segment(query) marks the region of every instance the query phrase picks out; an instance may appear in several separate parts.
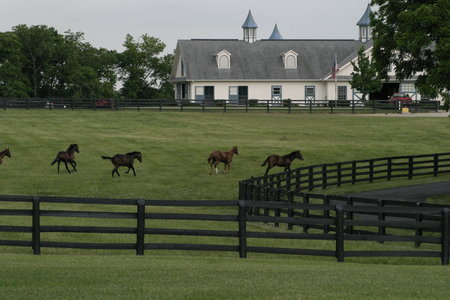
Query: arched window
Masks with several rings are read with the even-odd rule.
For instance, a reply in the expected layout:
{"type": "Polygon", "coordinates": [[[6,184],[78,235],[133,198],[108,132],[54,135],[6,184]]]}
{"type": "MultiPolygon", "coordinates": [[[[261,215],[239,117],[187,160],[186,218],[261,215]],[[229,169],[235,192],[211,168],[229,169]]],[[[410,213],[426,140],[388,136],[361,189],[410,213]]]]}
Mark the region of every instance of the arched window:
{"type": "Polygon", "coordinates": [[[296,68],[297,66],[296,61],[296,57],[294,55],[290,55],[286,57],[286,68],[296,68]]]}
{"type": "Polygon", "coordinates": [[[297,69],[297,59],[298,55],[295,51],[291,50],[288,51],[281,54],[283,60],[284,66],[287,69],[297,69]]]}
{"type": "Polygon", "coordinates": [[[225,55],[221,55],[219,58],[219,69],[226,69],[230,68],[230,62],[229,57],[225,55]]]}
{"type": "Polygon", "coordinates": [[[217,66],[219,69],[229,69],[231,66],[231,55],[228,51],[224,50],[223,50],[216,54],[216,58],[217,66]]]}

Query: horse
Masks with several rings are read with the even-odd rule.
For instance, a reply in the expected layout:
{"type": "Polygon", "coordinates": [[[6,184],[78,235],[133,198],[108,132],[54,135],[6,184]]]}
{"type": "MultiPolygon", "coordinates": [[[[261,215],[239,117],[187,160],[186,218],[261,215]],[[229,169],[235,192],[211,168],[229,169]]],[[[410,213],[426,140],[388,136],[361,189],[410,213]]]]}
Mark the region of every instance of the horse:
{"type": "Polygon", "coordinates": [[[63,162],[69,174],[74,171],[77,172],[76,165],[77,165],[74,159],[74,154],[75,152],[79,153],[79,148],[77,144],[71,144],[66,151],[60,151],[56,156],[56,157],[51,164],[52,166],[56,163],[58,163],[57,167],[58,173],[59,175],[60,169],[60,163],[63,162]],[[69,169],[67,163],[71,163],[70,164],[73,168],[72,172],[69,169]]]}
{"type": "Polygon", "coordinates": [[[234,154],[239,154],[237,146],[233,146],[231,150],[228,152],[217,151],[211,152],[207,160],[210,165],[210,176],[212,173],[213,166],[215,169],[216,176],[218,173],[217,165],[222,162],[225,164],[224,170],[224,174],[231,169],[230,168],[230,167],[232,160],[234,154]]]}
{"type": "Polygon", "coordinates": [[[6,156],[10,158],[11,158],[11,154],[9,148],[8,148],[4,149],[4,150],[0,152],[0,164],[1,164],[4,157],[6,156]]]}
{"type": "Polygon", "coordinates": [[[142,156],[141,152],[135,151],[136,152],[132,152],[124,154],[117,154],[112,157],[102,156],[100,156],[104,159],[108,159],[111,160],[115,167],[112,172],[112,177],[114,177],[114,173],[117,173],[118,176],[120,176],[118,169],[121,166],[125,166],[129,168],[126,172],[127,175],[129,173],[130,169],[133,171],[135,177],[136,173],[134,167],[133,168],[134,159],[138,159],[142,164],[142,156]]]}
{"type": "Polygon", "coordinates": [[[269,170],[275,166],[284,167],[284,173],[285,171],[290,170],[290,166],[293,160],[297,158],[303,161],[303,157],[299,150],[295,151],[294,151],[289,154],[281,156],[275,155],[271,155],[267,157],[265,161],[260,165],[262,166],[266,166],[264,165],[268,164],[266,171],[264,175],[265,176],[268,174],[269,170]]]}

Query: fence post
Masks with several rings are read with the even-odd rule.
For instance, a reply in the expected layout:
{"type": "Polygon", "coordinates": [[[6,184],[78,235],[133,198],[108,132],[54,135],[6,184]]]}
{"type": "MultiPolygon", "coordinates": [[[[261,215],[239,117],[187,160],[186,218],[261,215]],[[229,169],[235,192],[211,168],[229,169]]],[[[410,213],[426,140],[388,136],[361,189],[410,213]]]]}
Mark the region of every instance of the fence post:
{"type": "MultiPolygon", "coordinates": [[[[386,234],[386,230],[384,225],[379,225],[378,228],[379,235],[385,236],[384,235],[386,234]]],[[[380,211],[378,214],[378,221],[380,222],[385,221],[385,215],[384,213],[380,211]]],[[[384,200],[380,199],[376,201],[378,202],[377,203],[378,207],[383,208],[384,206],[384,200]]],[[[384,240],[381,240],[378,242],[383,243],[384,243],[384,240]]]]}
{"type": "Polygon", "coordinates": [[[312,100],[309,100],[309,112],[312,113],[312,100]]]}
{"type": "Polygon", "coordinates": [[[137,200],[137,229],[136,234],[137,232],[136,241],[136,255],[144,255],[144,251],[145,229],[145,201],[141,199],[137,200]]]}
{"type": "MultiPolygon", "coordinates": [[[[309,203],[309,194],[305,193],[303,195],[303,203],[304,205],[308,205],[309,203]]],[[[309,209],[305,208],[303,208],[303,218],[308,218],[309,216],[309,209]]],[[[305,225],[304,223],[303,228],[304,233],[307,233],[308,231],[309,226],[306,223],[305,225]]]]}
{"type": "MultiPolygon", "coordinates": [[[[354,205],[354,201],[352,197],[348,197],[346,203],[348,206],[352,206],[354,205]]],[[[354,214],[354,212],[350,211],[348,211],[347,214],[347,219],[349,220],[353,220],[354,214]]],[[[352,234],[353,232],[353,226],[347,226],[347,232],[348,234],[352,234]]]]}
{"type": "MultiPolygon", "coordinates": [[[[417,237],[419,236],[423,236],[423,230],[421,228],[417,228],[415,232],[415,236],[417,237]]],[[[423,217],[421,213],[420,212],[416,214],[416,222],[421,222],[423,221],[423,217]]],[[[415,246],[416,248],[420,247],[420,243],[421,244],[419,241],[415,241],[415,246]]],[[[421,207],[421,203],[419,202],[417,202],[416,205],[417,208],[419,208],[421,207]]]]}
{"type": "Polygon", "coordinates": [[[267,108],[267,113],[271,112],[270,111],[269,104],[269,100],[267,100],[267,106],[266,110],[267,108]]]}
{"type": "Polygon", "coordinates": [[[408,158],[408,179],[412,179],[413,175],[413,169],[414,165],[413,161],[413,157],[412,156],[408,158]]]}
{"type": "Polygon", "coordinates": [[[5,111],[7,107],[7,99],[5,98],[3,98],[3,107],[5,111]]]}
{"type": "MultiPolygon", "coordinates": [[[[326,194],[323,202],[324,202],[323,204],[327,206],[330,204],[330,196],[326,194]]],[[[328,209],[324,209],[323,214],[324,218],[329,219],[330,215],[330,211],[328,209]]],[[[324,225],[323,232],[324,234],[328,234],[329,232],[329,225],[324,225]]]]}
{"type": "MultiPolygon", "coordinates": [[[[283,190],[281,189],[277,189],[276,192],[276,196],[275,201],[278,203],[280,203],[281,199],[281,194],[283,190]]],[[[281,210],[280,208],[276,208],[275,211],[275,217],[280,217],[281,215],[281,210]]],[[[279,221],[275,222],[275,226],[278,227],[279,227],[279,222],[277,222],[279,221]]]]}
{"type": "Polygon", "coordinates": [[[296,177],[295,186],[295,190],[299,190],[301,187],[301,173],[300,169],[297,169],[296,172],[295,179],[296,177]]]}
{"type": "Polygon", "coordinates": [[[336,229],[336,257],[338,262],[344,262],[344,215],[343,208],[341,205],[337,205],[335,209],[336,213],[336,225],[335,223],[336,229]]]}
{"type": "Polygon", "coordinates": [[[369,162],[369,182],[371,183],[373,182],[374,172],[374,161],[371,159],[369,162]]]}
{"type": "Polygon", "coordinates": [[[311,191],[313,189],[314,185],[314,174],[313,170],[314,172],[312,165],[310,168],[309,166],[308,182],[308,190],[311,191]]]}
{"type": "Polygon", "coordinates": [[[392,177],[392,158],[389,157],[388,159],[387,174],[387,180],[390,181],[392,177]]]}
{"type": "Polygon", "coordinates": [[[441,261],[442,265],[448,265],[449,263],[449,232],[450,220],[449,222],[450,216],[450,209],[445,207],[442,211],[441,224],[441,261]]]}
{"type": "MultiPolygon", "coordinates": [[[[264,196],[263,201],[267,202],[273,200],[271,199],[270,198],[270,192],[269,187],[265,186],[267,187],[264,187],[264,196]]],[[[264,210],[264,216],[268,216],[270,215],[269,208],[265,207],[264,210]]]]}
{"type": "Polygon", "coordinates": [[[223,100],[224,114],[227,110],[227,101],[225,100],[223,100]]]}
{"type": "Polygon", "coordinates": [[[433,163],[433,174],[435,177],[438,176],[439,172],[439,158],[438,154],[434,154],[433,163]]]}
{"type": "Polygon", "coordinates": [[[31,109],[30,108],[30,100],[28,97],[26,100],[27,106],[27,110],[31,109]]]}
{"type": "Polygon", "coordinates": [[[352,114],[356,113],[355,112],[355,100],[353,99],[351,100],[352,106],[352,114]]]}
{"type": "Polygon", "coordinates": [[[32,242],[33,254],[35,255],[39,255],[41,254],[40,247],[41,242],[40,241],[40,198],[38,197],[33,197],[32,202],[33,200],[32,211],[32,242]]]}
{"type": "Polygon", "coordinates": [[[247,233],[246,222],[247,210],[245,205],[245,201],[239,201],[238,206],[239,204],[239,254],[240,258],[247,258],[247,233]]]}
{"type": "Polygon", "coordinates": [[[322,189],[326,189],[327,187],[327,165],[325,164],[323,165],[322,166],[322,189]]]}
{"type": "Polygon", "coordinates": [[[246,105],[246,112],[248,112],[249,106],[249,99],[246,99],[245,103],[246,105]]]}
{"type": "Polygon", "coordinates": [[[355,184],[356,182],[356,171],[357,173],[356,166],[356,161],[352,161],[352,184],[355,184]]]}
{"type": "MultiPolygon", "coordinates": [[[[288,202],[289,204],[293,204],[294,202],[294,191],[290,190],[292,191],[289,191],[287,197],[288,195],[288,202]]],[[[292,208],[288,208],[288,218],[293,218],[294,216],[294,209],[292,208]]],[[[289,222],[288,225],[288,230],[292,230],[293,228],[293,224],[289,222]]]]}
{"type": "Polygon", "coordinates": [[[337,163],[337,186],[339,187],[341,186],[342,178],[342,165],[339,161],[339,163],[337,163]]]}

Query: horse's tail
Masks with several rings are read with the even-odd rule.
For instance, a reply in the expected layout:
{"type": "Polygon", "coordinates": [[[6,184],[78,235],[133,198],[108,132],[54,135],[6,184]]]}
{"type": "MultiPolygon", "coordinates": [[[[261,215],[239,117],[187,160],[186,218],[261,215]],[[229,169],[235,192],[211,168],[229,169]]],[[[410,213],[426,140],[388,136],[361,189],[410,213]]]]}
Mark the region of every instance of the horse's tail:
{"type": "Polygon", "coordinates": [[[58,163],[58,157],[56,157],[51,164],[52,165],[54,165],[57,161],[58,163]]]}
{"type": "Polygon", "coordinates": [[[112,160],[112,157],[102,156],[100,157],[103,159],[107,159],[112,160]]]}
{"type": "Polygon", "coordinates": [[[265,161],[261,164],[261,166],[265,166],[267,163],[270,157],[271,156],[267,157],[265,161]]]}

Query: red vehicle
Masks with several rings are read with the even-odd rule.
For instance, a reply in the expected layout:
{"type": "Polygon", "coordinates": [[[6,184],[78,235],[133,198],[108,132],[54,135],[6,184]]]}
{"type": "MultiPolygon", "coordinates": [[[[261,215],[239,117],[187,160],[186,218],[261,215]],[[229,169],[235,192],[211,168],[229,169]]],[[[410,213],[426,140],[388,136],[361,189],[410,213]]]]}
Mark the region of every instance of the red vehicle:
{"type": "Polygon", "coordinates": [[[96,101],[96,107],[99,108],[113,108],[114,106],[114,102],[113,100],[105,99],[97,100],[96,101]]]}
{"type": "Polygon", "coordinates": [[[406,93],[395,93],[389,98],[389,102],[391,103],[395,103],[410,104],[412,103],[412,98],[406,93]]]}

